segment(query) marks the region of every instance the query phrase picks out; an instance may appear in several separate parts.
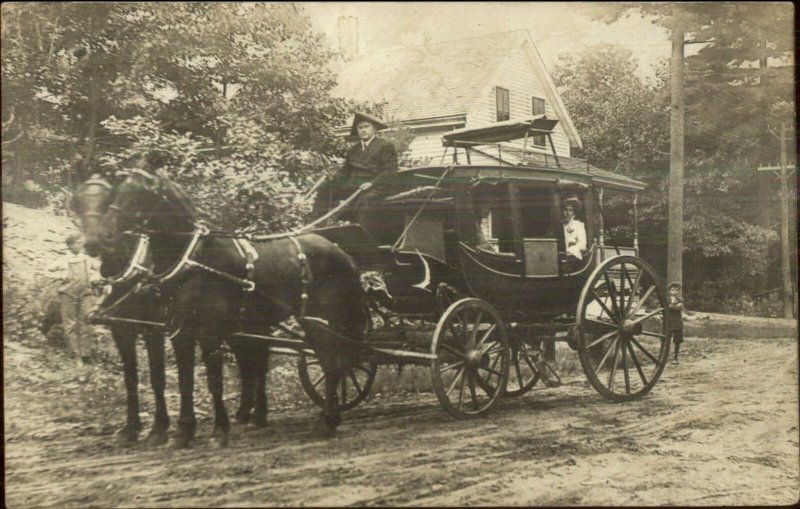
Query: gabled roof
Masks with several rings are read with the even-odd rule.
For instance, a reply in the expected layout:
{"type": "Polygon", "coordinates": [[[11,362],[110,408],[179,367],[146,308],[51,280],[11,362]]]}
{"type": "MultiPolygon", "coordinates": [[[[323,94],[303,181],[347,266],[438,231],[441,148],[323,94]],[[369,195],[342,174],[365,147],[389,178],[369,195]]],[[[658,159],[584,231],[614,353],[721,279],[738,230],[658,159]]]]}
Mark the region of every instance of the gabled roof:
{"type": "Polygon", "coordinates": [[[555,100],[553,104],[574,146],[580,146],[580,139],[571,123],[527,30],[516,30],[508,32],[411,47],[403,47],[383,50],[359,56],[343,64],[339,71],[338,85],[334,91],[334,95],[365,101],[387,104],[383,115],[384,119],[401,121],[414,119],[433,118],[467,114],[486,91],[501,65],[513,51],[522,50],[527,41],[535,53],[530,60],[542,82],[555,100]]]}

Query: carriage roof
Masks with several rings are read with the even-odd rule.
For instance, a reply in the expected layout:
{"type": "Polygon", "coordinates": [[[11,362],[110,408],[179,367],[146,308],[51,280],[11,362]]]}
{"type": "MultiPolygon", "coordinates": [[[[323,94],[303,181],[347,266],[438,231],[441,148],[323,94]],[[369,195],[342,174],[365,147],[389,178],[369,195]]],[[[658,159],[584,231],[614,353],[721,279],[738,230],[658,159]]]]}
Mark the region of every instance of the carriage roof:
{"type": "MultiPolygon", "coordinates": [[[[540,160],[515,164],[501,159],[495,165],[435,165],[404,169],[399,172],[406,178],[418,179],[421,185],[430,184],[439,180],[445,170],[449,170],[442,180],[443,186],[456,185],[460,182],[471,183],[485,179],[489,181],[513,181],[521,183],[548,182],[573,182],[589,186],[595,186],[627,192],[635,192],[645,189],[645,184],[640,181],[596,167],[583,160],[561,156],[551,156],[540,156],[540,160]]],[[[479,146],[513,141],[533,135],[551,134],[558,119],[548,119],[544,114],[526,120],[498,122],[486,127],[458,129],[444,134],[442,138],[443,147],[470,150],[479,146]]]]}

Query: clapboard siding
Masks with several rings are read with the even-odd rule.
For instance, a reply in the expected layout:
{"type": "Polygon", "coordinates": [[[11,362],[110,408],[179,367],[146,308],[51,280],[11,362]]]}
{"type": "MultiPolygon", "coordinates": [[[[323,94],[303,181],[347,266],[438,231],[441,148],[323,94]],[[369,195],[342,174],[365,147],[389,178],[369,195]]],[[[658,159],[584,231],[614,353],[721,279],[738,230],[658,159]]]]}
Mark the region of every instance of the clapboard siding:
{"type": "MultiPolygon", "coordinates": [[[[524,49],[520,47],[511,54],[500,67],[494,78],[494,82],[489,84],[490,90],[468,115],[467,127],[482,127],[496,122],[496,94],[495,87],[501,87],[509,90],[510,120],[520,120],[532,117],[532,98],[537,97],[545,100],[545,114],[551,118],[558,118],[552,103],[548,96],[544,85],[534,72],[524,49]]],[[[560,122],[555,128],[552,137],[558,155],[570,156],[570,142],[560,122]]],[[[549,145],[543,151],[551,152],[549,145]]]]}

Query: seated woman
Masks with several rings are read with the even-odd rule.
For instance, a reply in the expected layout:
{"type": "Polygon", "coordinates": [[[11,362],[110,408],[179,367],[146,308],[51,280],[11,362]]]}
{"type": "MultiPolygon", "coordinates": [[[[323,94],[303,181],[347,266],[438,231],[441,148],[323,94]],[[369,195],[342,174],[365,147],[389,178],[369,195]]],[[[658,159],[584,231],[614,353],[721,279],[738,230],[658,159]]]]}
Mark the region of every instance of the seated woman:
{"type": "Polygon", "coordinates": [[[562,203],[562,215],[566,252],[560,255],[560,260],[564,265],[564,269],[569,272],[580,267],[583,256],[587,249],[587,242],[585,226],[583,222],[575,218],[575,213],[582,205],[577,196],[573,195],[565,199],[562,203]]]}

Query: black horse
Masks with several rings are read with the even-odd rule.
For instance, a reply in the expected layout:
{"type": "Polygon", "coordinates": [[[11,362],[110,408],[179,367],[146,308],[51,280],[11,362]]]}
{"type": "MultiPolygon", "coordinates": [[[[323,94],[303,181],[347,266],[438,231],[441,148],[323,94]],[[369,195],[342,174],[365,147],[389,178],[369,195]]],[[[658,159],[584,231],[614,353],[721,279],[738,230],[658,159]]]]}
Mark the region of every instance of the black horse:
{"type": "MultiPolygon", "coordinates": [[[[227,416],[222,398],[221,340],[236,332],[267,334],[290,316],[321,318],[330,328],[355,341],[361,339],[368,317],[357,271],[350,257],[335,244],[316,234],[284,235],[253,243],[257,259],[246,256],[249,244],[222,233],[210,231],[198,221],[198,215],[185,193],[169,178],[139,169],[116,187],[114,201],[103,219],[101,241],[107,245],[119,245],[124,231],[137,228],[149,234],[156,275],[160,274],[161,288],[171,298],[170,315],[184,326],[173,340],[181,383],[181,415],[178,425],[178,438],[189,440],[194,435],[195,421],[192,396],[195,342],[200,344],[209,377],[209,387],[215,402],[215,436],[228,435],[227,416]]],[[[358,349],[349,341],[344,341],[318,327],[305,329],[305,338],[318,357],[326,378],[326,399],[321,418],[325,426],[320,431],[333,432],[341,419],[336,390],[347,369],[358,363],[358,349]]],[[[251,339],[248,344],[256,350],[250,358],[261,359],[259,349],[267,350],[265,342],[251,339]]]]}
{"type": "MultiPolygon", "coordinates": [[[[151,264],[141,268],[142,260],[136,260],[139,237],[123,236],[117,244],[103,245],[99,240],[101,220],[111,203],[112,187],[104,178],[94,176],[79,187],[73,197],[72,207],[78,216],[85,236],[87,251],[93,255],[101,254],[103,277],[113,280],[112,293],[104,298],[100,307],[102,314],[111,315],[110,328],[122,360],[126,387],[128,412],[126,424],[118,434],[118,440],[123,443],[135,442],[142,427],[139,416],[138,375],[135,347],[137,335],[141,334],[148,352],[151,382],[155,396],[156,409],[153,427],[148,437],[148,445],[161,445],[167,441],[166,431],[170,425],[164,397],[165,374],[164,355],[165,336],[162,328],[144,325],[136,322],[161,323],[166,317],[165,308],[170,303],[155,284],[145,284],[142,272],[131,268],[152,269],[151,264]]],[[[231,347],[240,370],[241,380],[241,396],[236,418],[239,423],[251,422],[258,427],[266,426],[266,397],[265,390],[266,358],[253,357],[253,347],[240,341],[233,341],[231,347]]],[[[145,256],[150,257],[149,248],[145,256]]]]}
{"type": "MultiPolygon", "coordinates": [[[[122,360],[127,399],[127,422],[117,434],[118,442],[125,444],[136,442],[142,429],[138,391],[138,375],[136,349],[136,337],[141,333],[148,355],[151,386],[154,394],[155,412],[154,421],[146,442],[150,446],[166,444],[169,419],[164,395],[165,385],[165,338],[163,332],[151,326],[132,325],[133,322],[110,323],[111,334],[122,360]]],[[[143,275],[133,263],[142,264],[143,260],[136,260],[137,248],[136,239],[128,236],[113,248],[102,252],[101,276],[115,281],[111,293],[104,298],[101,306],[114,305],[114,316],[130,320],[156,322],[161,314],[157,289],[152,286],[141,288],[139,284],[143,275]]],[[[100,220],[111,202],[111,185],[99,176],[93,176],[79,187],[72,200],[72,208],[78,216],[87,241],[87,251],[92,255],[98,255],[95,233],[100,224],[100,220]]]]}

